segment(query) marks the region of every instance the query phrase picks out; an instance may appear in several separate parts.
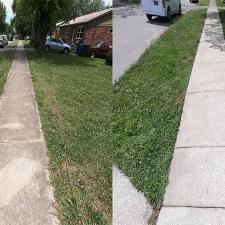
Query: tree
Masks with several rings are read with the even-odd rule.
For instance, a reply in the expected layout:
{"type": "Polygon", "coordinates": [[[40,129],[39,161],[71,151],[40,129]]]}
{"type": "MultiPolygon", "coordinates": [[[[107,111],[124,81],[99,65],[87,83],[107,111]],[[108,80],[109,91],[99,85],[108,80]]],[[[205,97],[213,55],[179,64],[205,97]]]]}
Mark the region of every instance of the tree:
{"type": "Polygon", "coordinates": [[[6,18],[6,8],[2,2],[0,0],[0,33],[4,33],[5,32],[6,24],[5,20],[6,18]]]}
{"type": "Polygon", "coordinates": [[[24,22],[20,18],[20,10],[26,11],[27,15],[24,15],[24,20],[30,20],[32,31],[33,40],[35,49],[40,52],[44,52],[45,41],[47,35],[59,20],[67,20],[71,17],[72,13],[72,7],[73,0],[15,0],[12,7],[15,14],[16,14],[15,25],[17,20],[20,25],[24,22]],[[18,14],[18,19],[17,17],[18,14]]]}
{"type": "Polygon", "coordinates": [[[24,10],[26,9],[21,0],[14,0],[12,7],[13,11],[13,12],[17,15],[13,18],[12,23],[17,33],[23,38],[28,35],[31,35],[32,28],[32,24],[30,12],[28,10],[24,10]]]}
{"type": "Polygon", "coordinates": [[[74,0],[73,3],[73,17],[77,17],[88,14],[94,12],[102,10],[106,8],[104,1],[100,0],[74,0]]]}
{"type": "Polygon", "coordinates": [[[47,34],[51,32],[57,22],[70,20],[72,18],[86,14],[104,9],[106,7],[103,0],[14,0],[12,7],[13,11],[16,15],[14,19],[14,25],[17,32],[23,36],[28,35],[32,32],[32,39],[35,49],[41,52],[45,52],[44,51],[45,42],[47,34]]]}
{"type": "Polygon", "coordinates": [[[14,30],[12,22],[12,19],[9,24],[7,23],[6,22],[6,26],[5,33],[8,35],[14,35],[14,30]]]}

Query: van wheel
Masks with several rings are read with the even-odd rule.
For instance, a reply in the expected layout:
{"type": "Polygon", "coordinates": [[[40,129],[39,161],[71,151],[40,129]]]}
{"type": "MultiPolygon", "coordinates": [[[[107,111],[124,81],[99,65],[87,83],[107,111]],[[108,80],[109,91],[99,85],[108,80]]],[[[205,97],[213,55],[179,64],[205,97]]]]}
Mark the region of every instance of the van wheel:
{"type": "Polygon", "coordinates": [[[170,8],[168,8],[167,11],[167,21],[170,22],[171,20],[171,15],[170,8]]]}
{"type": "Polygon", "coordinates": [[[146,14],[147,17],[150,22],[152,19],[152,15],[148,14],[146,14]]]}
{"type": "Polygon", "coordinates": [[[178,15],[180,16],[182,12],[181,5],[180,3],[179,8],[178,15]]]}

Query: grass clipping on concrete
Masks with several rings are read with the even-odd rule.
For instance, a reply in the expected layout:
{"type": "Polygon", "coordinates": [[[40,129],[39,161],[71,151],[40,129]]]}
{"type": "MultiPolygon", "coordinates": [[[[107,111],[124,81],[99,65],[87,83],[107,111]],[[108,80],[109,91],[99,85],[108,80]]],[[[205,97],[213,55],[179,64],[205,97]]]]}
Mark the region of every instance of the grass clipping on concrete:
{"type": "Polygon", "coordinates": [[[33,51],[27,51],[32,77],[40,112],[45,138],[47,142],[48,154],[50,162],[51,175],[57,203],[56,207],[58,211],[59,217],[62,225],[76,225],[80,224],[91,225],[105,225],[111,224],[111,184],[112,148],[110,142],[110,118],[112,110],[111,101],[111,85],[112,67],[105,64],[105,60],[76,57],[68,55],[48,53],[45,58],[39,58],[33,51]]]}
{"type": "Polygon", "coordinates": [[[168,182],[168,175],[174,147],[180,122],[184,98],[201,34],[203,27],[206,14],[206,10],[202,9],[189,12],[173,25],[153,44],[148,48],[135,65],[128,70],[120,81],[115,84],[114,89],[114,111],[113,115],[114,127],[114,159],[117,164],[130,178],[132,182],[137,188],[143,192],[151,204],[156,208],[161,206],[166,186],[168,182]]]}

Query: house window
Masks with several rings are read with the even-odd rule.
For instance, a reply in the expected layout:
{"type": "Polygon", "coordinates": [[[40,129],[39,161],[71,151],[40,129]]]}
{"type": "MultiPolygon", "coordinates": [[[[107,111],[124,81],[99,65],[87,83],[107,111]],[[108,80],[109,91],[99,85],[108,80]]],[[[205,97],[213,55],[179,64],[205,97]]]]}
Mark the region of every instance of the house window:
{"type": "Polygon", "coordinates": [[[79,26],[77,30],[76,38],[78,39],[82,39],[84,34],[84,26],[79,26]]]}

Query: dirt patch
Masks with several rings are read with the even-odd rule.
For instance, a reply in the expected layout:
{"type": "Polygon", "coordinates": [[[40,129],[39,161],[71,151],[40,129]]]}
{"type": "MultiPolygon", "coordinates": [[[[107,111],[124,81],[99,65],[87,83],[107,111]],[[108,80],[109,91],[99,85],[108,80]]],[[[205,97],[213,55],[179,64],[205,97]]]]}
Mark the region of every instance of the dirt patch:
{"type": "Polygon", "coordinates": [[[160,211],[160,207],[159,209],[155,209],[153,212],[153,213],[148,222],[149,225],[156,225],[157,223],[158,218],[160,211]]]}
{"type": "Polygon", "coordinates": [[[61,166],[62,170],[70,173],[78,172],[79,171],[79,167],[74,165],[70,162],[67,160],[65,160],[62,164],[61,166]]]}

